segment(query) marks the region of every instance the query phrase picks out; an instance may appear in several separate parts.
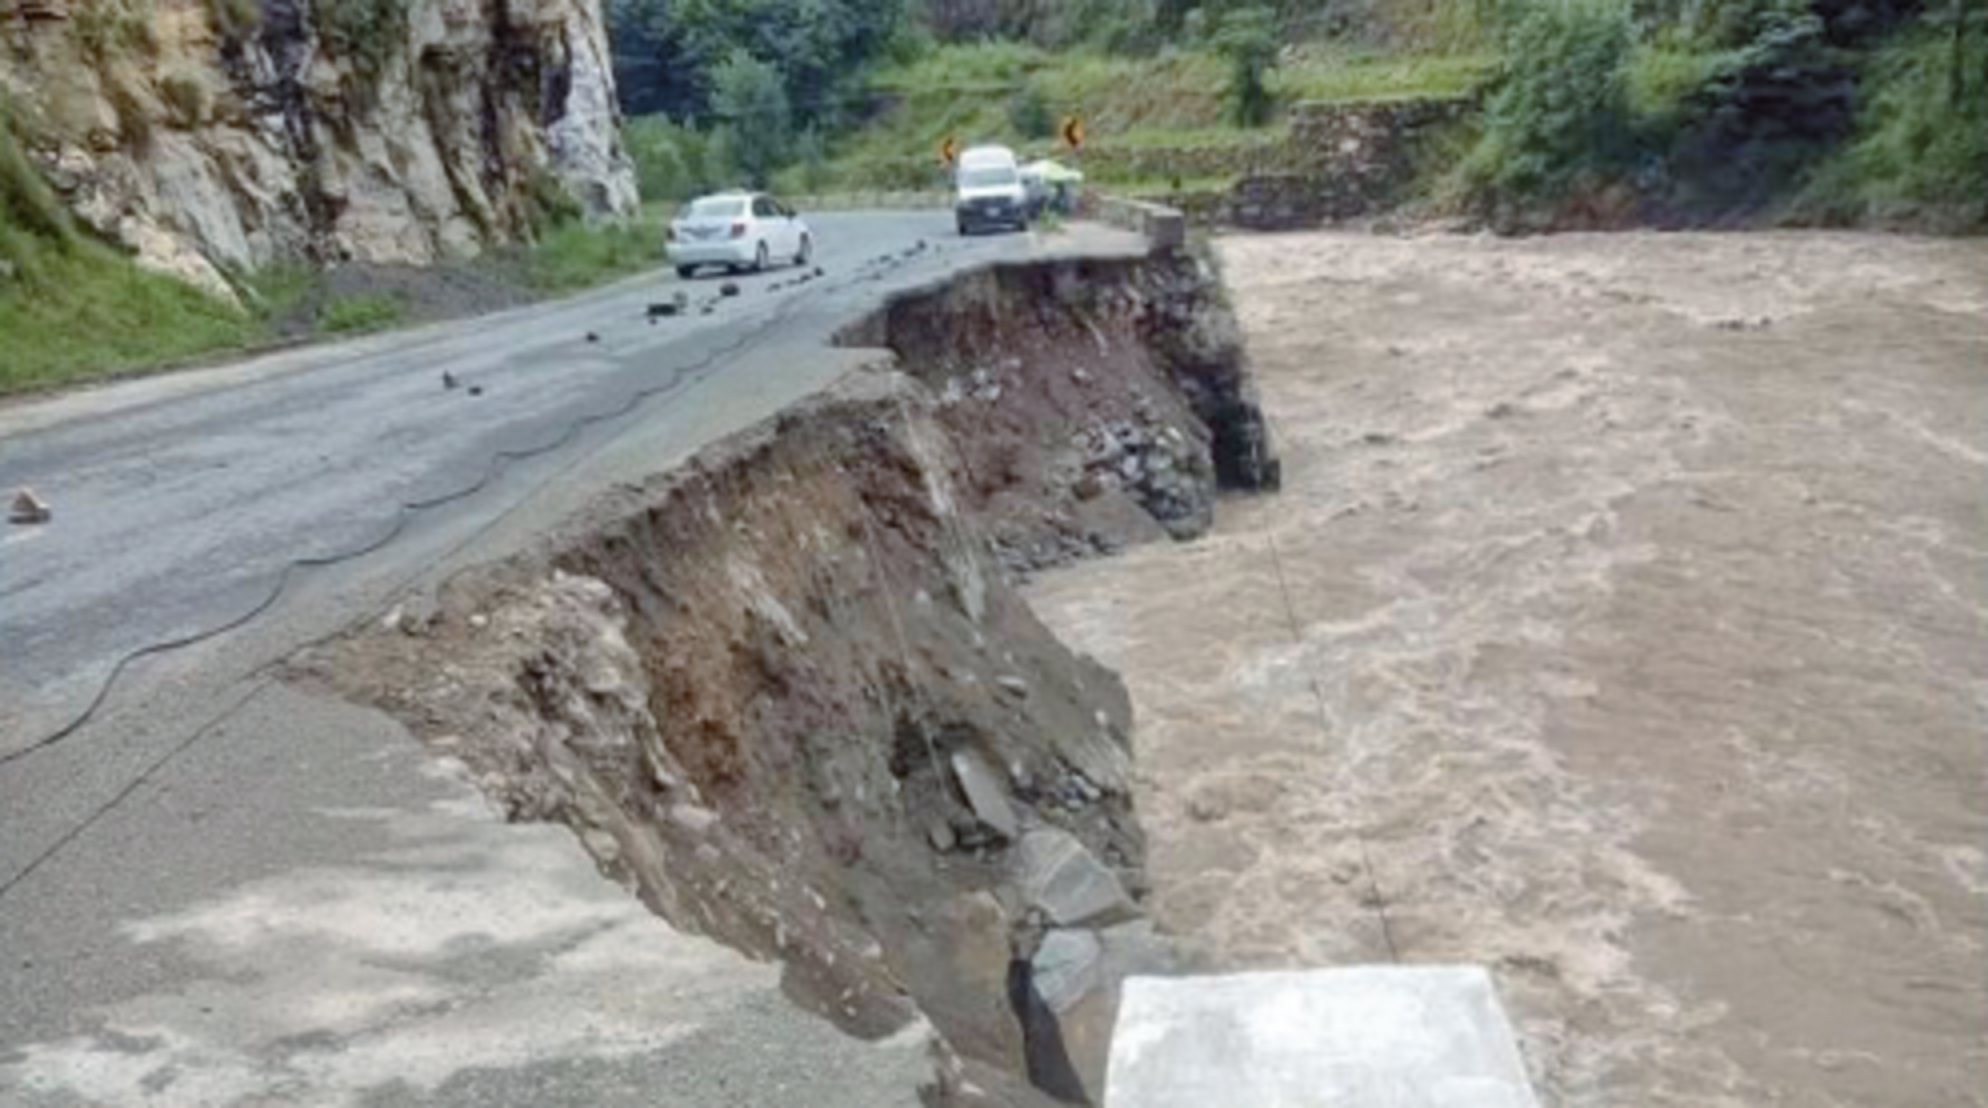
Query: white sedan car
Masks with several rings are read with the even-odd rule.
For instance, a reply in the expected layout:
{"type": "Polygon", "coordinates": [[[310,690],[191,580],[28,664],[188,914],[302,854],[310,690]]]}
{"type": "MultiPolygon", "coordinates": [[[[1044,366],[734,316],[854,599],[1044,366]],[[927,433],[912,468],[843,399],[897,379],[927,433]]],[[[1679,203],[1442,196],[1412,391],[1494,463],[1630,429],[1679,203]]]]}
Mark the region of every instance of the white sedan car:
{"type": "Polygon", "coordinates": [[[732,272],[744,268],[763,270],[790,261],[797,265],[807,265],[813,254],[813,234],[805,222],[794,212],[766,194],[740,191],[703,196],[687,205],[670,224],[667,233],[668,255],[680,276],[689,277],[701,266],[720,265],[732,272]]]}

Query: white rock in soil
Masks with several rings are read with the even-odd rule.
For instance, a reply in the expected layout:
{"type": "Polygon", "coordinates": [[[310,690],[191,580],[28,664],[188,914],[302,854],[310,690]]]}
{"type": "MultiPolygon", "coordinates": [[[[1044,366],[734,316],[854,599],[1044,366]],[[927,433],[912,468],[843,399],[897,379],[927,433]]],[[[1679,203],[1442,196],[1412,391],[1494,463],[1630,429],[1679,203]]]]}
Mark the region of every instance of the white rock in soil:
{"type": "Polygon", "coordinates": [[[971,751],[962,750],[954,753],[951,758],[953,773],[975,817],[1006,840],[1012,841],[1018,836],[1020,828],[1016,815],[996,775],[979,756],[971,751]]]}
{"type": "Polygon", "coordinates": [[[670,806],[669,818],[679,826],[695,834],[704,834],[719,822],[720,818],[717,812],[699,806],[685,803],[681,803],[670,806]]]}

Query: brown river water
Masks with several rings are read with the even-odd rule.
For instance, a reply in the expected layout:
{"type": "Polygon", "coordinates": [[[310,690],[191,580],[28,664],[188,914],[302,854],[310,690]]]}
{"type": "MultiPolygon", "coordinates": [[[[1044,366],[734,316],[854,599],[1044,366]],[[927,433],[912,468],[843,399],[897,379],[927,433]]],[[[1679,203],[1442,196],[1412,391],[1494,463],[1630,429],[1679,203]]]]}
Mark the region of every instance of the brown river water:
{"type": "Polygon", "coordinates": [[[1224,501],[1215,534],[1189,545],[1153,545],[1049,575],[1032,588],[1033,603],[1060,634],[1126,676],[1138,711],[1139,784],[1161,925],[1215,969],[1387,962],[1483,962],[1495,972],[1545,1102],[1558,1105],[1988,1105],[1988,402],[1988,243],[1830,234],[1623,234],[1513,240],[1324,233],[1224,240],[1222,255],[1286,462],[1281,495],[1224,501]]]}

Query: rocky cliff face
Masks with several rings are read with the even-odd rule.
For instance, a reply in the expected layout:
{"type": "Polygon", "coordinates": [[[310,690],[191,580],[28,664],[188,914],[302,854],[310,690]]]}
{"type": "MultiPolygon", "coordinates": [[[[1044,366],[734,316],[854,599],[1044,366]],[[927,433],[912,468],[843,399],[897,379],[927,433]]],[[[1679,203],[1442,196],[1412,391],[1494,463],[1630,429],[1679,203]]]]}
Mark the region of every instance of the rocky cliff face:
{"type": "Polygon", "coordinates": [[[134,249],[142,263],[230,296],[224,272],[289,260],[423,263],[528,235],[535,211],[575,202],[591,215],[629,214],[637,204],[632,167],[621,145],[607,39],[599,0],[0,0],[0,90],[14,128],[73,211],[99,232],[134,249]]]}

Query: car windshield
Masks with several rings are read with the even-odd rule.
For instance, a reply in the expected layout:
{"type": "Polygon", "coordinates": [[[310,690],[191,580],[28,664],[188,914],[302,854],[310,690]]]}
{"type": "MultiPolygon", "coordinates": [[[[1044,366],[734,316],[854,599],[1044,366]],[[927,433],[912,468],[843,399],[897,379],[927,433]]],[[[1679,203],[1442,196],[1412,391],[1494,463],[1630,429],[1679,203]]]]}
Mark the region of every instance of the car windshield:
{"type": "Polygon", "coordinates": [[[960,188],[992,188],[1016,184],[1017,176],[1015,169],[1005,166],[996,166],[962,170],[960,176],[960,188]]]}
{"type": "Polygon", "coordinates": [[[730,218],[745,214],[745,199],[738,197],[708,197],[694,201],[685,208],[681,218],[690,219],[707,219],[730,218]]]}

